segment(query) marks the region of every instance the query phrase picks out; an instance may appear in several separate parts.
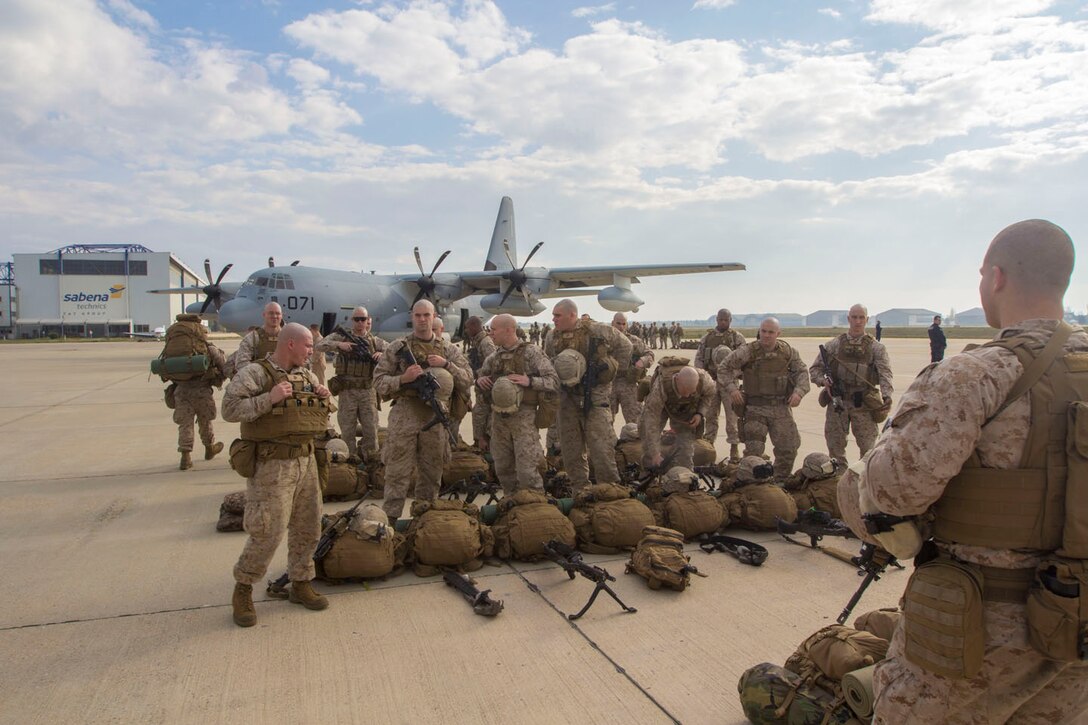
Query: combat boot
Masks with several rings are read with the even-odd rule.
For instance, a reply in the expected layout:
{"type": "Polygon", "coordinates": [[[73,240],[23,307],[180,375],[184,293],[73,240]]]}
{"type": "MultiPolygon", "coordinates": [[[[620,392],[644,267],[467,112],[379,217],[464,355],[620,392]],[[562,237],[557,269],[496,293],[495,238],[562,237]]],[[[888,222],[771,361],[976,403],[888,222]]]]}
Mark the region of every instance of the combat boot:
{"type": "Polygon", "coordinates": [[[210,460],[223,450],[224,446],[223,442],[216,442],[211,445],[205,447],[204,460],[210,460]]]}
{"type": "Polygon", "coordinates": [[[310,581],[292,581],[289,597],[289,601],[301,604],[305,607],[312,610],[322,610],[328,608],[328,601],[326,597],[317,593],[313,588],[310,581]]]}
{"type": "Polygon", "coordinates": [[[741,457],[739,449],[739,444],[733,443],[730,447],[730,462],[736,463],[740,461],[741,457]]]}
{"type": "Polygon", "coordinates": [[[255,625],[257,620],[254,605],[252,599],[252,585],[239,583],[236,583],[232,599],[233,615],[233,620],[236,625],[242,627],[250,627],[255,625]]]}
{"type": "Polygon", "coordinates": [[[179,467],[179,470],[184,470],[191,469],[193,464],[192,465],[191,451],[181,451],[181,455],[179,467]]]}

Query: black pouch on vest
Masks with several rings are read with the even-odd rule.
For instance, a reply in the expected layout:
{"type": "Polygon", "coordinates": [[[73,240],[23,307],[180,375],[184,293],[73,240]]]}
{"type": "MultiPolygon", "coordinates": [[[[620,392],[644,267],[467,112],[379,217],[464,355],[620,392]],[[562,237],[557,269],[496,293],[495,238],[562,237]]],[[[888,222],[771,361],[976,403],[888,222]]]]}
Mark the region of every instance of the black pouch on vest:
{"type": "Polygon", "coordinates": [[[1029,640],[1036,649],[1050,659],[1061,661],[1073,661],[1085,659],[1087,654],[1085,641],[1088,622],[1086,599],[1082,594],[1088,579],[1084,562],[1079,560],[1049,559],[1040,564],[1036,571],[1036,578],[1029,592],[1026,606],[1029,640]]]}

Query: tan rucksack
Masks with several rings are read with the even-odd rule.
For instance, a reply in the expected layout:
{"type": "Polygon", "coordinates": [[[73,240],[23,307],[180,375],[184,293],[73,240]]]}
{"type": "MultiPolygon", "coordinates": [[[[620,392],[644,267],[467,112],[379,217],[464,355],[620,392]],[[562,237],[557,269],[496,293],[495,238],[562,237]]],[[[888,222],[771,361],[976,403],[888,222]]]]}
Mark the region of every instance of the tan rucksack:
{"type": "Polygon", "coordinates": [[[489,478],[489,464],[482,456],[471,450],[453,450],[450,461],[445,465],[442,476],[442,487],[448,487],[461,481],[466,481],[478,476],[485,480],[489,478]]]}
{"type": "Polygon", "coordinates": [[[777,485],[770,483],[755,483],[742,486],[730,493],[724,494],[719,500],[731,520],[738,525],[749,530],[777,530],[777,517],[788,522],[796,520],[798,511],[796,503],[791,495],[777,485]]]}
{"type": "Polygon", "coordinates": [[[824,479],[807,481],[796,487],[790,489],[789,493],[794,499],[799,511],[807,510],[812,508],[829,513],[833,518],[842,519],[841,510],[838,505],[837,494],[838,476],[824,479]]]}
{"type": "Polygon", "coordinates": [[[543,544],[555,539],[573,548],[577,542],[573,523],[541,492],[522,489],[503,499],[498,505],[499,517],[492,526],[495,543],[495,555],[501,559],[516,559],[524,561],[534,561],[544,557],[543,544]]]}
{"type": "Polygon", "coordinates": [[[615,454],[617,469],[622,475],[631,465],[637,469],[637,475],[641,475],[643,451],[641,440],[635,439],[636,440],[622,441],[618,442],[615,448],[615,454]]]}
{"type": "Polygon", "coordinates": [[[868,632],[880,638],[890,642],[903,614],[896,608],[884,608],[865,613],[857,618],[854,622],[854,629],[868,632]]]}
{"type": "MultiPolygon", "coordinates": [[[[388,518],[377,505],[368,505],[362,507],[353,515],[343,531],[323,558],[315,562],[317,576],[323,580],[335,582],[383,577],[392,573],[398,568],[396,553],[403,536],[388,525],[388,518]]],[[[322,523],[324,530],[347,511],[331,516],[323,516],[322,523]]]]}
{"type": "Polygon", "coordinates": [[[717,499],[706,492],[701,490],[670,493],[654,506],[655,515],[660,513],[659,523],[664,526],[681,532],[687,540],[704,533],[711,533],[728,525],[729,521],[727,514],[717,499]]]}
{"type": "Polygon", "coordinates": [[[886,655],[889,642],[865,631],[860,631],[844,625],[832,624],[821,629],[804,640],[784,664],[785,668],[800,676],[804,681],[821,686],[837,695],[841,694],[840,684],[844,675],[881,661],[886,655]]]}
{"type": "Polygon", "coordinates": [[[645,578],[650,589],[657,590],[663,586],[678,591],[683,591],[688,586],[691,573],[698,573],[696,569],[690,565],[690,558],[683,553],[684,538],[681,532],[667,528],[655,526],[648,526],[643,529],[641,538],[631,555],[631,559],[626,566],[625,573],[634,573],[645,578]]]}
{"type": "Polygon", "coordinates": [[[326,484],[323,490],[323,501],[351,500],[365,497],[368,491],[367,481],[368,477],[360,472],[356,465],[351,463],[333,460],[327,464],[328,475],[326,484]]]}
{"type": "Polygon", "coordinates": [[[450,567],[465,571],[475,571],[483,565],[482,558],[492,556],[494,539],[490,528],[479,521],[479,508],[473,505],[454,500],[437,499],[432,501],[413,501],[411,508],[412,520],[406,533],[405,543],[406,551],[405,560],[412,565],[417,576],[431,576],[440,572],[442,567],[450,567]]]}
{"type": "MultiPolygon", "coordinates": [[[[159,358],[164,361],[171,358],[191,358],[195,356],[207,356],[208,350],[206,333],[198,315],[177,315],[177,321],[168,327],[165,334],[165,346],[159,358]]],[[[177,382],[195,380],[205,377],[205,371],[171,372],[169,368],[164,366],[163,372],[159,374],[162,379],[177,382]]]]}
{"type": "Polygon", "coordinates": [[[694,443],[693,462],[693,466],[710,466],[714,464],[717,459],[716,451],[714,445],[709,441],[703,438],[697,438],[694,443]]]}
{"type": "Polygon", "coordinates": [[[642,536],[642,531],[645,527],[654,525],[654,515],[646,505],[632,497],[629,489],[621,485],[609,483],[600,483],[584,487],[575,498],[574,507],[570,513],[570,519],[576,531],[578,548],[587,553],[604,554],[614,554],[623,549],[630,549],[637,545],[642,536]]]}

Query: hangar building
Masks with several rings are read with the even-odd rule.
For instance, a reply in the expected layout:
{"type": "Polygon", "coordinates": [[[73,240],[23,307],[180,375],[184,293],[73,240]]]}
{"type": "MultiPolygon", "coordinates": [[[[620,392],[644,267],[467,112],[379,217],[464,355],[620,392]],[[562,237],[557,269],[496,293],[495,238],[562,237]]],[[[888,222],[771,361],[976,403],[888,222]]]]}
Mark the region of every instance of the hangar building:
{"type": "Polygon", "coordinates": [[[97,244],[68,246],[44,254],[14,254],[13,291],[15,336],[22,338],[57,336],[115,337],[130,333],[153,332],[159,327],[168,326],[185,307],[201,297],[196,294],[152,295],[150,290],[184,286],[204,286],[206,282],[170,252],[154,252],[139,244],[97,244]]]}

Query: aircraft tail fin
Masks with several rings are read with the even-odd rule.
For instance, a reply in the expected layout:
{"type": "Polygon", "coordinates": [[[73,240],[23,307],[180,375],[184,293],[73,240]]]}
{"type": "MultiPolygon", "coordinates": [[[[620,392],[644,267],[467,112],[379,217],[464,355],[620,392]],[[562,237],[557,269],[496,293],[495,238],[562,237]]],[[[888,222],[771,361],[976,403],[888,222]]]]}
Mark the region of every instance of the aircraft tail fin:
{"type": "Polygon", "coordinates": [[[513,269],[504,251],[503,240],[508,242],[510,249],[510,256],[516,264],[517,258],[516,236],[513,204],[510,197],[504,196],[501,201],[495,226],[483,271],[508,270],[513,269]]]}

